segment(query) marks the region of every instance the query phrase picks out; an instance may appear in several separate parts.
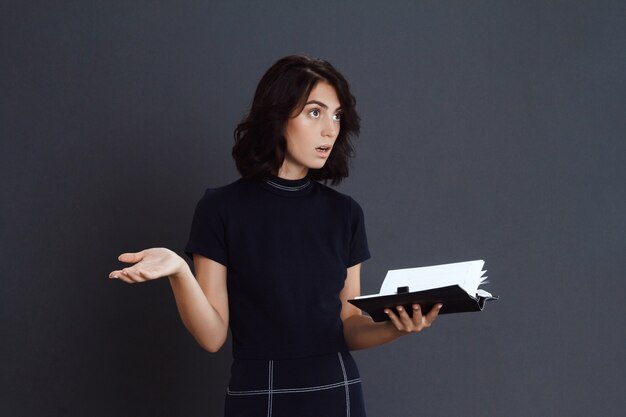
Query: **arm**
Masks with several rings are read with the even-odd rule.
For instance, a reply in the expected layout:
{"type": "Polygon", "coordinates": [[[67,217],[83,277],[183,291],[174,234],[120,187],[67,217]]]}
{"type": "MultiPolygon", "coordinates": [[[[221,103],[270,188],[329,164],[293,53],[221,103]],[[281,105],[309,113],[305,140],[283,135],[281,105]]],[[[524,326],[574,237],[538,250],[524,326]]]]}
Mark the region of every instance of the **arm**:
{"type": "Polygon", "coordinates": [[[168,276],[175,298],[180,317],[186,327],[200,345],[211,353],[219,350],[226,340],[228,329],[228,300],[226,282],[226,267],[208,258],[194,254],[194,263],[197,279],[193,275],[188,265],[180,256],[165,248],[153,248],[136,253],[127,253],[120,255],[119,259],[124,262],[136,264],[130,267],[111,272],[110,277],[120,279],[128,283],[136,283],[168,276]]]}
{"type": "Polygon", "coordinates": [[[411,318],[401,306],[396,307],[397,315],[391,310],[386,311],[391,320],[383,322],[374,322],[371,317],[362,315],[361,310],[346,301],[360,295],[360,263],[348,268],[344,287],[340,294],[342,305],[341,317],[343,321],[344,335],[347,346],[350,350],[364,349],[388,343],[404,335],[414,332],[419,332],[423,329],[429,327],[438,315],[441,305],[436,306],[426,316],[422,316],[418,305],[414,305],[413,317],[411,318]]]}
{"type": "Polygon", "coordinates": [[[217,352],[223,345],[227,338],[229,318],[227,286],[226,281],[227,271],[225,266],[217,262],[194,253],[194,265],[197,278],[197,282],[188,266],[181,273],[170,276],[170,282],[176,301],[180,317],[188,330],[202,347],[210,352],[217,352]]]}

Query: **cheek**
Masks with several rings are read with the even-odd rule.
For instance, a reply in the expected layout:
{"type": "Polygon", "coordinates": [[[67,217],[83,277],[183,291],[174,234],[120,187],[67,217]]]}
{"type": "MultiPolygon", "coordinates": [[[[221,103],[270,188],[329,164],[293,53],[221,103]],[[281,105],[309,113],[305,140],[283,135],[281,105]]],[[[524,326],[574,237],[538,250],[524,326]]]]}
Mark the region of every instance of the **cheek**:
{"type": "Polygon", "coordinates": [[[313,126],[311,122],[304,119],[297,118],[289,123],[286,130],[289,140],[294,147],[301,143],[305,142],[310,135],[313,130],[313,126]]]}

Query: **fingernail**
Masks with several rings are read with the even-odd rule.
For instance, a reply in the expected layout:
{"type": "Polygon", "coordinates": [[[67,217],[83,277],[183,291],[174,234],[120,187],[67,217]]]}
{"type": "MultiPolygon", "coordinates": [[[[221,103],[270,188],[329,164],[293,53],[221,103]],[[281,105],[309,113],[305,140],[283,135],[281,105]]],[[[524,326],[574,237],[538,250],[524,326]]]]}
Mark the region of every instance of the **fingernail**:
{"type": "Polygon", "coordinates": [[[413,309],[417,311],[418,309],[419,311],[420,306],[419,305],[415,305],[414,304],[413,309]]]}
{"type": "Polygon", "coordinates": [[[397,309],[398,311],[402,311],[403,309],[403,307],[402,306],[398,306],[397,309]]]}
{"type": "Polygon", "coordinates": [[[112,279],[119,279],[119,277],[114,275],[110,275],[109,278],[112,279]]]}
{"type": "Polygon", "coordinates": [[[389,314],[390,312],[390,310],[386,309],[384,310],[385,314],[389,314]]]}
{"type": "Polygon", "coordinates": [[[439,309],[441,309],[443,305],[444,304],[438,304],[437,307],[439,309]]]}

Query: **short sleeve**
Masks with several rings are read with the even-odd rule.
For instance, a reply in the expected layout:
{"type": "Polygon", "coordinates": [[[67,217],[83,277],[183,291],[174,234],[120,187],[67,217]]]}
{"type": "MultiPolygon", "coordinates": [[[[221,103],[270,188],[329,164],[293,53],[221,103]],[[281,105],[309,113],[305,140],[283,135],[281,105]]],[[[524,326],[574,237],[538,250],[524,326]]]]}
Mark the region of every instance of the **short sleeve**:
{"type": "Polygon", "coordinates": [[[196,205],[188,241],[184,251],[187,256],[193,260],[194,253],[204,256],[226,266],[228,265],[228,253],[226,245],[224,217],[221,215],[223,203],[220,200],[217,191],[209,189],[196,205]]]}
{"type": "Polygon", "coordinates": [[[370,254],[368,246],[365,225],[363,210],[357,202],[351,198],[350,199],[351,206],[350,211],[351,235],[348,268],[362,262],[370,258],[370,254]]]}

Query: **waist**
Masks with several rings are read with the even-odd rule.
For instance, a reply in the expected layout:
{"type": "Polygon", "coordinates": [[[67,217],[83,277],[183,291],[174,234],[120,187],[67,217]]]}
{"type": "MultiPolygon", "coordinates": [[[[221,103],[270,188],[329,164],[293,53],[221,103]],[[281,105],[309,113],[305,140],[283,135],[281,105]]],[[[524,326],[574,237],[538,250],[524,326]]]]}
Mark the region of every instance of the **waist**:
{"type": "Polygon", "coordinates": [[[255,343],[251,344],[243,343],[238,343],[237,337],[233,336],[233,347],[232,351],[234,360],[251,360],[255,361],[278,360],[294,360],[313,357],[322,357],[335,352],[348,352],[342,332],[320,340],[304,340],[300,339],[289,341],[278,339],[264,343],[255,343]]]}
{"type": "Polygon", "coordinates": [[[228,395],[251,395],[266,394],[270,391],[274,394],[304,392],[339,388],[360,383],[361,381],[357,366],[349,351],[338,351],[328,354],[290,359],[234,359],[231,369],[231,377],[228,388],[228,395]]]}

